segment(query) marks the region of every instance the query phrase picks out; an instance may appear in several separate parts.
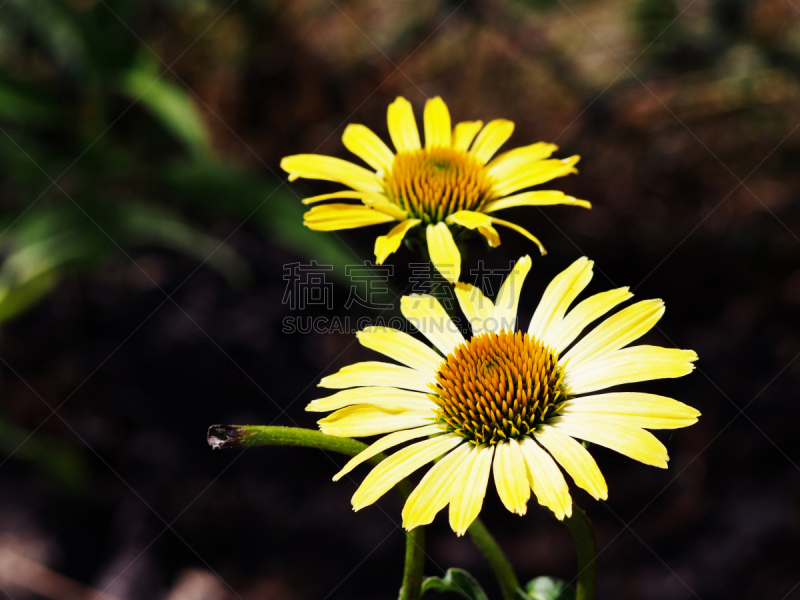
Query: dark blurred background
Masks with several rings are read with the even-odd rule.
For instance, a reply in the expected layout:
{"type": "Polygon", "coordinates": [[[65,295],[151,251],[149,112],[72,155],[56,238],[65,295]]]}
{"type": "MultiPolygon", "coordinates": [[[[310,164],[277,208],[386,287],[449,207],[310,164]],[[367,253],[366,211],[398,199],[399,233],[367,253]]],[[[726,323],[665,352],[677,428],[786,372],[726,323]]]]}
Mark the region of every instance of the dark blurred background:
{"type": "MultiPolygon", "coordinates": [[[[386,139],[386,105],[403,94],[420,114],[426,97],[442,95],[456,120],[509,118],[518,125],[508,147],[555,140],[562,156],[581,154],[580,173],[551,186],[594,202],[593,211],[567,207],[510,209],[506,215],[541,237],[550,255],[536,258],[523,295],[521,314],[527,320],[548,280],[584,253],[598,262],[590,293],[629,284],[639,297],[664,297],[668,311],[647,342],[697,350],[698,370],[684,379],[640,385],[637,389],[672,395],[700,409],[704,416],[692,428],[659,434],[672,458],[669,470],[653,469],[596,447],[595,455],[609,482],[610,499],[602,504],[575,493],[598,527],[601,599],[800,599],[800,437],[797,433],[800,359],[800,5],[792,0],[293,0],[161,0],[0,0],[0,598],[102,599],[230,600],[394,598],[399,587],[403,553],[399,499],[389,495],[376,506],[354,515],[348,500],[365,471],[335,485],[330,479],[346,459],[316,451],[268,448],[211,452],[204,437],[214,422],[315,426],[303,405],[320,394],[315,382],[348,363],[377,359],[346,333],[284,334],[284,318],[332,315],[323,304],[300,310],[286,302],[288,264],[333,265],[324,273],[335,316],[376,317],[376,308],[346,304],[352,290],[344,266],[372,259],[373,242],[388,226],[327,234],[303,229],[301,196],[337,189],[316,181],[287,185],[277,164],[287,154],[313,152],[348,157],[339,138],[347,122],[365,123],[386,139]]],[[[577,570],[568,531],[534,501],[523,519],[506,512],[490,489],[483,515],[525,581],[542,573],[570,580],[577,570]]],[[[456,538],[441,515],[428,531],[429,575],[455,565],[469,569],[497,597],[491,574],[469,538],[456,538]]],[[[507,229],[497,250],[473,243],[466,265],[500,269],[535,247],[507,229]]],[[[414,255],[404,248],[391,258],[390,301],[403,290],[414,255]]],[[[400,315],[395,301],[384,317],[400,315]]]]}

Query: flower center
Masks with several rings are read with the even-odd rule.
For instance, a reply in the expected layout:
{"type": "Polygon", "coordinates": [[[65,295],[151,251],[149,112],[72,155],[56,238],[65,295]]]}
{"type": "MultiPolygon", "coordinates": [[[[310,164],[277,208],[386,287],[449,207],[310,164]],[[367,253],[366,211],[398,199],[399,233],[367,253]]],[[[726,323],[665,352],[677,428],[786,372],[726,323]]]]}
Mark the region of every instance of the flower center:
{"type": "Polygon", "coordinates": [[[444,424],[448,432],[455,432],[476,444],[493,444],[527,435],[554,413],[569,396],[563,381],[563,369],[558,366],[558,356],[546,345],[526,333],[501,331],[500,333],[484,333],[461,344],[447,357],[437,373],[437,383],[431,386],[436,394],[431,396],[438,407],[437,422],[444,424]]]}
{"type": "Polygon", "coordinates": [[[400,153],[395,156],[391,171],[386,175],[385,182],[387,195],[412,217],[421,219],[426,223],[438,223],[449,215],[460,210],[479,210],[489,198],[491,183],[483,164],[470,155],[450,148],[423,149],[407,153],[400,153]]]}

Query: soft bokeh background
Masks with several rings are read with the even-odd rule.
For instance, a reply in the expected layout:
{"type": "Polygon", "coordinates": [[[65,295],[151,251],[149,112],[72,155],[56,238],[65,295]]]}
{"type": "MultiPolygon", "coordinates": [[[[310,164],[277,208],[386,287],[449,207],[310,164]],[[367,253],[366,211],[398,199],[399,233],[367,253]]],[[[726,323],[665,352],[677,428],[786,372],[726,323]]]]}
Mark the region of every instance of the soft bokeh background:
{"type": "MultiPolygon", "coordinates": [[[[666,472],[594,449],[611,491],[606,504],[575,494],[596,522],[601,550],[599,599],[800,599],[799,409],[800,393],[800,5],[793,0],[355,0],[233,1],[4,0],[0,10],[0,598],[94,598],[98,589],[115,599],[226,600],[396,597],[403,551],[399,500],[391,496],[356,515],[348,501],[363,472],[335,485],[329,479],[344,459],[309,450],[263,449],[211,452],[204,433],[212,423],[315,424],[302,407],[315,396],[318,377],[371,355],[342,333],[287,335],[281,331],[284,317],[331,315],[323,306],[299,311],[284,303],[286,264],[314,260],[335,266],[330,276],[335,314],[374,317],[377,311],[346,304],[350,289],[343,267],[369,258],[378,227],[338,234],[305,231],[299,197],[335,186],[286,183],[277,165],[286,153],[315,152],[347,157],[339,138],[347,122],[362,122],[386,137],[385,107],[399,94],[411,100],[420,116],[425,98],[441,94],[458,120],[506,117],[518,123],[510,145],[555,140],[562,156],[581,154],[580,175],[559,181],[557,187],[594,203],[594,208],[512,209],[506,214],[541,237],[550,255],[536,259],[521,302],[526,319],[550,277],[584,253],[598,262],[591,292],[629,284],[639,297],[664,297],[668,311],[648,342],[696,349],[701,361],[691,377],[646,385],[651,392],[673,395],[703,411],[697,426],[660,435],[673,457],[666,472]]],[[[543,573],[569,579],[575,575],[574,549],[568,531],[534,503],[524,519],[507,513],[491,490],[484,515],[524,580],[543,573]]],[[[453,565],[468,568],[497,597],[492,577],[469,538],[455,538],[441,516],[429,530],[429,575],[453,565]]],[[[500,269],[534,247],[512,231],[503,231],[503,246],[491,252],[476,242],[468,261],[500,269]]],[[[394,292],[401,292],[413,255],[405,248],[388,261],[395,266],[394,292]]]]}

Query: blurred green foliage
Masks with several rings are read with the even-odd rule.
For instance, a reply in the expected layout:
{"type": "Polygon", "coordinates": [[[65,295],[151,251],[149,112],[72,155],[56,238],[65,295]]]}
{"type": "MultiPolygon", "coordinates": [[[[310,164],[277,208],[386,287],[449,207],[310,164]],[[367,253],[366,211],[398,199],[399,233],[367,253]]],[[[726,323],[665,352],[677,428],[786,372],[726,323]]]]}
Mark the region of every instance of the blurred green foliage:
{"type": "Polygon", "coordinates": [[[43,479],[62,490],[78,494],[86,491],[90,482],[90,471],[83,449],[70,442],[53,439],[43,434],[26,430],[0,417],[0,454],[11,456],[29,463],[41,474],[43,479]]]}
{"type": "MultiPolygon", "coordinates": [[[[155,55],[151,48],[124,24],[143,4],[124,0],[94,2],[47,0],[10,0],[0,3],[0,301],[0,325],[38,303],[67,278],[107,268],[112,260],[126,265],[140,249],[162,248],[185,254],[217,270],[233,284],[246,284],[251,268],[224,240],[206,232],[210,223],[220,219],[236,225],[248,219],[279,244],[302,257],[326,256],[329,263],[343,265],[353,258],[335,238],[316,235],[302,226],[303,206],[270,174],[252,173],[227,163],[214,151],[210,129],[194,95],[155,55]]],[[[32,434],[0,417],[0,452],[33,462],[51,481],[76,489],[85,485],[87,473],[81,453],[69,443],[56,442],[43,434],[32,434]]],[[[187,7],[177,3],[165,10],[184,11],[187,7]]]]}
{"type": "Polygon", "coordinates": [[[199,157],[209,156],[211,149],[211,139],[203,118],[196,109],[191,99],[185,90],[160,76],[158,65],[142,53],[131,67],[120,75],[120,90],[129,97],[144,104],[173,136],[184,143],[188,151],[199,157]]]}
{"type": "Polygon", "coordinates": [[[304,257],[325,255],[331,263],[345,264],[350,256],[334,238],[315,235],[302,227],[302,206],[271,176],[249,173],[223,162],[214,152],[211,133],[191,91],[156,59],[151,48],[123,24],[138,3],[113,0],[87,11],[80,1],[65,2],[54,0],[7,0],[0,23],[0,169],[6,180],[0,218],[0,247],[4,252],[0,271],[0,323],[20,313],[52,290],[66,276],[100,267],[109,260],[126,260],[127,249],[139,246],[168,248],[188,255],[216,269],[235,284],[247,280],[249,268],[224,242],[207,234],[193,222],[222,217],[238,222],[251,217],[277,242],[304,257]]]}

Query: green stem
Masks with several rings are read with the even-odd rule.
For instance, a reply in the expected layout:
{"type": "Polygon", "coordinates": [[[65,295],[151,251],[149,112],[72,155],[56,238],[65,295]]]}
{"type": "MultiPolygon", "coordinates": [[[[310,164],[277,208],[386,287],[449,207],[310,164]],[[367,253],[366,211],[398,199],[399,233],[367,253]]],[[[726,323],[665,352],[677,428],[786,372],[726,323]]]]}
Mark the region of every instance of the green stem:
{"type": "MultiPolygon", "coordinates": [[[[355,456],[367,448],[366,444],[349,438],[330,436],[315,430],[294,427],[217,425],[208,429],[208,442],[214,449],[261,446],[287,446],[310,447],[355,456]]],[[[467,530],[476,545],[486,557],[498,580],[505,600],[511,600],[520,586],[512,567],[502,550],[478,517],[467,530]]],[[[400,594],[400,600],[418,600],[421,595],[424,560],[424,528],[420,526],[406,533],[406,558],[403,583],[400,594]]],[[[404,499],[411,493],[414,486],[405,478],[395,486],[404,499]]],[[[366,461],[375,466],[385,458],[385,454],[379,454],[366,461]]]]}
{"type": "Polygon", "coordinates": [[[504,600],[512,600],[516,592],[521,587],[510,563],[500,547],[480,519],[476,518],[469,528],[468,532],[491,566],[500,585],[504,600]]]}
{"type": "Polygon", "coordinates": [[[425,540],[424,527],[419,526],[407,532],[406,537],[406,544],[405,561],[403,581],[399,596],[399,600],[420,600],[422,593],[421,587],[423,578],[423,571],[425,555],[425,540]]]}
{"type": "Polygon", "coordinates": [[[596,558],[597,554],[597,544],[594,529],[590,520],[586,514],[577,504],[573,503],[571,517],[564,520],[565,525],[569,528],[575,539],[577,547],[578,563],[578,570],[576,596],[576,600],[594,600],[595,591],[597,572],[596,558]]]}
{"type": "Polygon", "coordinates": [[[270,426],[230,425],[213,425],[208,432],[208,442],[214,449],[261,446],[290,446],[311,447],[325,450],[329,450],[353,456],[365,449],[367,445],[349,438],[330,436],[315,430],[293,427],[270,426]]]}
{"type": "MultiPolygon", "coordinates": [[[[209,428],[207,439],[209,444],[215,449],[261,446],[284,446],[307,447],[336,452],[354,457],[368,447],[366,444],[347,438],[330,436],[315,430],[293,427],[263,426],[216,425],[209,428]]],[[[406,533],[406,549],[403,582],[400,592],[399,600],[420,600],[421,590],[425,554],[424,547],[424,528],[419,526],[406,533]]],[[[396,488],[403,498],[407,498],[414,487],[405,479],[397,484],[396,488]]],[[[385,458],[385,454],[379,454],[366,461],[372,464],[377,464],[385,458]]]]}

